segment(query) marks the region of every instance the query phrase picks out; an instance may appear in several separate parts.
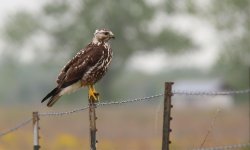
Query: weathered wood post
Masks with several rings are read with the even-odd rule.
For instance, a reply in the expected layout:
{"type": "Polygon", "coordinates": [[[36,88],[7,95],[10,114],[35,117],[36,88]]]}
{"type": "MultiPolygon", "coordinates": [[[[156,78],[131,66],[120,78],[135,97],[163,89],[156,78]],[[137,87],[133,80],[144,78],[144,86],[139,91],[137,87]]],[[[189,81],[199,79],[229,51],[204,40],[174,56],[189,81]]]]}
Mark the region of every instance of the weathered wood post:
{"type": "Polygon", "coordinates": [[[171,113],[171,109],[173,106],[171,104],[171,98],[173,94],[172,91],[172,85],[175,83],[171,82],[166,82],[165,84],[164,101],[163,119],[163,127],[162,144],[162,150],[169,150],[169,145],[171,142],[169,138],[170,132],[171,132],[170,125],[170,121],[172,120],[171,113]]]}
{"type": "MultiPolygon", "coordinates": [[[[248,71],[248,76],[249,84],[248,82],[249,85],[248,86],[250,90],[250,67],[248,68],[249,70],[248,69],[249,73],[248,71]]],[[[249,105],[249,118],[250,116],[250,93],[248,93],[248,97],[249,103],[248,101],[249,105]]],[[[249,120],[249,134],[250,132],[250,118],[249,120]]],[[[250,133],[249,135],[249,144],[250,142],[250,133]]]]}
{"type": "MultiPolygon", "coordinates": [[[[90,128],[90,149],[92,150],[96,150],[96,142],[97,144],[96,135],[97,130],[96,125],[96,119],[97,119],[95,110],[96,106],[96,104],[94,98],[89,96],[89,112],[90,128]]],[[[95,94],[99,95],[98,93],[95,94]]]]}
{"type": "Polygon", "coordinates": [[[39,140],[39,116],[38,112],[33,112],[32,117],[33,115],[33,140],[34,150],[38,150],[40,149],[39,140]]]}

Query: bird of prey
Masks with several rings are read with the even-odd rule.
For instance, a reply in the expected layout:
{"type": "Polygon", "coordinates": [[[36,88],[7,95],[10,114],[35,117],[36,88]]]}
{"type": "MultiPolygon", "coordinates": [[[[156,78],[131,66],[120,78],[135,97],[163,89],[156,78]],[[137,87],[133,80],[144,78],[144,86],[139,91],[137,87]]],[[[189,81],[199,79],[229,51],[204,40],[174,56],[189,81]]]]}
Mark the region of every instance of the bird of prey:
{"type": "Polygon", "coordinates": [[[113,53],[109,43],[109,39],[115,38],[113,33],[107,29],[97,29],[94,34],[92,41],[83,49],[78,52],[62,69],[57,79],[57,86],[49,93],[45,96],[41,102],[43,102],[48,99],[49,99],[47,106],[50,107],[62,96],[73,92],[82,87],[89,87],[89,98],[93,98],[96,101],[98,101],[98,94],[94,88],[94,84],[104,76],[111,61],[113,53]]]}

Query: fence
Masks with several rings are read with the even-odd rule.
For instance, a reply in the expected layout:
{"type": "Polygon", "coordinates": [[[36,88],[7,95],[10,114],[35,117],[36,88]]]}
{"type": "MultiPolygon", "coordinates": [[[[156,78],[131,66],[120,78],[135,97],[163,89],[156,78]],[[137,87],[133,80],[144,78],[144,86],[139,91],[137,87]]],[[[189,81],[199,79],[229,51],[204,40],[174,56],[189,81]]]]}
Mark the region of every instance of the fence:
{"type": "MultiPolygon", "coordinates": [[[[152,101],[159,97],[164,97],[164,102],[163,125],[162,148],[162,150],[169,150],[169,145],[171,142],[169,136],[171,131],[170,126],[170,121],[172,120],[171,113],[171,109],[173,106],[171,103],[171,97],[175,95],[181,95],[188,96],[186,95],[205,96],[230,95],[241,94],[245,94],[250,93],[250,89],[241,90],[233,91],[178,91],[172,90],[172,82],[166,82],[165,85],[165,94],[159,94],[141,98],[124,100],[120,101],[116,101],[97,103],[93,103],[89,99],[89,105],[82,108],[72,110],[65,112],[47,112],[43,113],[35,112],[32,113],[32,118],[29,118],[18,124],[14,127],[0,133],[0,137],[4,136],[21,128],[25,126],[33,121],[33,140],[34,150],[40,150],[39,139],[39,121],[41,117],[58,116],[71,115],[71,114],[83,111],[89,109],[90,127],[90,146],[91,150],[95,150],[96,149],[95,145],[97,141],[96,138],[96,125],[95,121],[97,118],[95,112],[95,108],[104,106],[113,105],[120,105],[128,103],[145,102],[152,101]]],[[[242,143],[244,144],[239,144],[227,145],[218,147],[198,148],[192,150],[229,150],[243,148],[250,148],[250,143],[242,143]]]]}

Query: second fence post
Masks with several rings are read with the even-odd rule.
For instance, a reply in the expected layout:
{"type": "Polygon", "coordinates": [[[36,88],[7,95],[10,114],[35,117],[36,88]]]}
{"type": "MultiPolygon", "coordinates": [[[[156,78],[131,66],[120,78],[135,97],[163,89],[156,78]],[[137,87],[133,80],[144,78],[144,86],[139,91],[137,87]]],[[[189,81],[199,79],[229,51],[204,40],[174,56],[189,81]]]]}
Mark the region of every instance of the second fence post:
{"type": "Polygon", "coordinates": [[[33,115],[33,140],[34,150],[38,150],[40,149],[39,140],[39,116],[38,112],[33,112],[32,117],[33,115]]]}
{"type": "Polygon", "coordinates": [[[171,142],[169,138],[169,135],[171,131],[170,124],[171,119],[172,121],[171,112],[172,105],[171,102],[171,98],[173,94],[172,91],[172,85],[175,83],[171,82],[166,82],[165,84],[164,101],[163,119],[163,127],[162,144],[162,150],[169,150],[169,145],[171,142]]]}
{"type": "Polygon", "coordinates": [[[95,110],[96,106],[95,101],[91,96],[89,99],[89,112],[90,128],[90,149],[92,150],[96,150],[96,142],[97,144],[96,135],[96,130],[97,132],[96,125],[96,119],[97,119],[95,110]]]}

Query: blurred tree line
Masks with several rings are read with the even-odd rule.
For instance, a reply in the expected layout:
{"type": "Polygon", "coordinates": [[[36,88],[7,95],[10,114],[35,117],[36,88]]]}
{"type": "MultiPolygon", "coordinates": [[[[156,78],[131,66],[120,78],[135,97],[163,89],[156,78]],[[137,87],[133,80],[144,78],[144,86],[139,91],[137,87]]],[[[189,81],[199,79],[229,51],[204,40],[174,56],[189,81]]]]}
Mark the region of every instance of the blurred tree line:
{"type": "MultiPolygon", "coordinates": [[[[139,52],[145,53],[161,49],[169,54],[176,55],[187,52],[191,49],[198,49],[195,43],[191,40],[190,36],[182,33],[167,26],[162,29],[161,32],[155,32],[155,29],[150,28],[151,23],[159,11],[169,15],[173,15],[177,13],[187,13],[208,18],[211,23],[215,23],[220,31],[227,36],[222,37],[225,43],[221,49],[225,49],[222,52],[217,64],[213,69],[214,76],[220,74],[232,87],[241,88],[246,88],[247,73],[246,71],[249,66],[249,45],[248,41],[249,35],[249,18],[247,17],[249,13],[249,2],[245,0],[214,1],[211,8],[203,10],[196,5],[194,0],[190,0],[183,2],[172,0],[168,0],[155,5],[145,0],[116,0],[118,1],[107,0],[101,2],[97,0],[79,0],[74,2],[67,0],[55,0],[44,5],[41,11],[34,12],[30,12],[23,10],[10,16],[6,23],[3,31],[5,46],[0,66],[1,74],[0,82],[2,86],[0,92],[0,99],[5,101],[13,99],[20,99],[20,101],[38,101],[55,86],[55,79],[61,68],[75,53],[91,41],[94,32],[96,28],[110,28],[117,37],[112,43],[112,47],[114,52],[114,58],[109,71],[105,77],[98,84],[98,89],[101,93],[101,99],[107,99],[118,97],[128,97],[154,94],[159,92],[162,89],[163,81],[173,80],[180,76],[185,77],[193,77],[201,75],[199,71],[190,69],[173,72],[171,73],[164,71],[157,75],[149,75],[124,69],[126,64],[130,57],[139,52]],[[236,32],[239,28],[243,30],[242,34],[231,35],[232,31],[236,32]]],[[[82,98],[82,92],[70,96],[73,101],[82,98]]]]}
{"type": "Polygon", "coordinates": [[[222,48],[221,46],[222,51],[218,60],[217,64],[214,68],[214,73],[219,75],[219,74],[223,76],[227,83],[233,87],[238,88],[249,88],[250,81],[249,77],[250,69],[250,20],[249,16],[250,14],[250,1],[246,0],[236,0],[238,1],[231,0],[227,0],[229,1],[223,0],[225,1],[214,1],[212,6],[214,6],[211,14],[205,13],[211,21],[215,23],[218,29],[222,39],[222,48]]]}
{"type": "MultiPolygon", "coordinates": [[[[212,71],[213,76],[221,76],[225,81],[228,85],[235,89],[243,89],[250,88],[250,42],[249,44],[250,38],[250,17],[249,19],[250,11],[250,1],[246,0],[236,0],[238,1],[230,0],[225,0],[219,1],[213,0],[210,11],[204,12],[204,16],[205,16],[215,25],[218,30],[220,36],[218,37],[221,42],[221,52],[217,62],[212,71]]],[[[248,95],[237,95],[237,98],[246,100],[248,99],[248,95]]]]}

